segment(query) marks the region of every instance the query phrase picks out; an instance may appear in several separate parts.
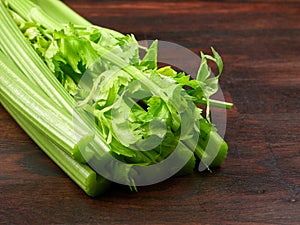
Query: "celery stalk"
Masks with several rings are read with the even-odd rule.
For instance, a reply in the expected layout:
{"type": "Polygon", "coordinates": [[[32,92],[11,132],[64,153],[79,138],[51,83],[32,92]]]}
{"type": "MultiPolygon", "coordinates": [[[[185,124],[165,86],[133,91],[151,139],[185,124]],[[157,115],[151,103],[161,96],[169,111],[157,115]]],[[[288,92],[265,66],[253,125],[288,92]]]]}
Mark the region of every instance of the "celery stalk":
{"type": "MultiPolygon", "coordinates": [[[[77,118],[76,119],[79,124],[75,125],[87,129],[87,130],[94,126],[94,122],[80,109],[74,109],[74,100],[67,92],[59,82],[54,75],[30,45],[17,26],[2,1],[0,1],[0,30],[1,28],[0,37],[0,48],[19,68],[33,84],[32,85],[33,87],[42,89],[45,93],[54,103],[57,107],[62,109],[67,115],[71,116],[75,113],[77,118]],[[18,52],[14,50],[18,48],[18,52]]],[[[92,149],[98,153],[109,152],[109,146],[102,140],[104,140],[99,131],[93,129],[93,131],[97,137],[92,145],[92,149]]],[[[31,1],[26,1],[26,4],[23,4],[21,8],[26,9],[32,5],[26,5],[31,1]]],[[[16,6],[18,1],[11,1],[16,3],[16,6]]],[[[49,24],[46,21],[45,25],[49,24]]],[[[45,20],[49,19],[47,16],[45,20]]]]}
{"type": "Polygon", "coordinates": [[[34,85],[23,75],[7,57],[0,52],[0,66],[1,70],[0,77],[0,82],[1,90],[0,88],[1,101],[5,99],[6,101],[10,102],[30,120],[46,132],[49,138],[57,143],[71,155],[75,155],[77,141],[73,138],[72,123],[72,118],[66,118],[55,106],[51,105],[52,101],[42,92],[33,89],[34,85]]]}
{"type": "Polygon", "coordinates": [[[61,169],[88,195],[94,197],[100,195],[108,189],[110,182],[104,178],[98,175],[88,166],[84,164],[79,163],[70,157],[59,147],[51,141],[29,120],[21,113],[13,107],[13,105],[7,101],[1,98],[1,103],[4,107],[10,114],[20,126],[31,138],[61,169]]]}
{"type": "Polygon", "coordinates": [[[87,165],[80,163],[73,159],[68,155],[80,154],[76,146],[78,141],[72,138],[72,118],[67,117],[62,110],[56,107],[53,101],[38,88],[34,86],[8,58],[0,51],[0,89],[1,103],[4,107],[13,117],[22,128],[38,145],[62,170],[90,196],[97,196],[105,191],[110,182],[98,175],[87,165]]]}
{"type": "Polygon", "coordinates": [[[3,52],[12,59],[15,63],[26,76],[36,84],[36,86],[40,86],[47,95],[61,107],[65,107],[69,111],[73,111],[72,107],[73,101],[72,99],[53,75],[49,69],[32,48],[23,35],[8,12],[2,1],[0,1],[0,30],[1,28],[0,37],[0,47],[3,52]]]}
{"type": "MultiPolygon", "coordinates": [[[[53,17],[57,21],[61,23],[68,23],[70,22],[74,24],[83,25],[93,25],[88,21],[82,17],[67,6],[62,2],[59,0],[29,0],[39,6],[42,9],[47,12],[49,16],[53,17]]],[[[22,3],[20,4],[23,4],[23,0],[22,3]]]]}
{"type": "Polygon", "coordinates": [[[10,8],[14,10],[20,14],[23,18],[27,20],[38,21],[40,17],[41,18],[47,18],[47,20],[45,20],[46,25],[49,29],[53,30],[57,27],[61,27],[62,29],[62,25],[51,17],[50,15],[46,14],[44,10],[43,10],[35,4],[34,3],[29,1],[24,4],[23,5],[23,1],[9,1],[9,4],[10,8]]]}

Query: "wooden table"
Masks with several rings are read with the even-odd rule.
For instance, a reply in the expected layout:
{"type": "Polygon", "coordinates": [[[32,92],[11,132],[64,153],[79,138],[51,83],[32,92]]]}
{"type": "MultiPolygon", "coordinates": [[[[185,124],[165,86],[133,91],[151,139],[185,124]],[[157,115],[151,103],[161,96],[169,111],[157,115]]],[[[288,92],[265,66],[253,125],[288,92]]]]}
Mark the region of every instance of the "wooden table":
{"type": "Polygon", "coordinates": [[[134,33],[138,39],[157,39],[173,42],[186,47],[197,53],[201,50],[209,53],[210,46],[214,46],[224,58],[225,68],[221,83],[226,100],[235,102],[234,108],[228,112],[226,139],[229,145],[229,155],[222,167],[213,171],[193,174],[185,177],[173,178],[156,185],[140,188],[138,193],[130,192],[128,188],[116,185],[105,195],[95,199],[89,198],[29,139],[2,107],[0,109],[0,224],[48,224],[52,223],[69,224],[201,224],[300,224],[300,68],[300,1],[242,1],[130,1],[74,1],[64,1],[93,23],[128,33],[134,33]]]}

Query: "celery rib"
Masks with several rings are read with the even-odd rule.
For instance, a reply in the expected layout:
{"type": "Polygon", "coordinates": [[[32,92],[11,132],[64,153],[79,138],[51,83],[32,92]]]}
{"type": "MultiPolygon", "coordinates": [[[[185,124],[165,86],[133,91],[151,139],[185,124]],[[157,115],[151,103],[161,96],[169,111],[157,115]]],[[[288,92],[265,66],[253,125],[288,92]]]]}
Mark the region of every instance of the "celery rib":
{"type": "Polygon", "coordinates": [[[32,89],[33,85],[4,54],[0,50],[0,66],[1,70],[0,77],[0,91],[1,103],[4,107],[13,117],[22,128],[53,161],[77,184],[90,196],[97,196],[103,193],[107,188],[110,182],[104,178],[96,174],[90,167],[75,160],[70,155],[76,154],[75,150],[78,151],[75,147],[78,141],[72,139],[73,135],[68,132],[72,119],[65,118],[62,112],[51,106],[54,103],[39,89],[32,89]]]}
{"type": "MultiPolygon", "coordinates": [[[[29,0],[34,3],[40,7],[45,11],[47,11],[48,15],[54,17],[57,22],[64,23],[68,23],[70,22],[74,24],[83,25],[91,25],[91,23],[84,18],[79,15],[59,0],[29,0]]],[[[12,1],[10,0],[9,0],[10,3],[12,1]]],[[[16,0],[11,0],[13,1],[15,1],[16,0]]],[[[23,0],[22,3],[23,5],[23,0]]]]}
{"type": "Polygon", "coordinates": [[[92,197],[98,196],[105,192],[109,186],[110,182],[104,178],[98,175],[88,166],[84,164],[78,162],[70,157],[59,147],[48,139],[44,134],[21,113],[16,110],[11,104],[3,99],[1,99],[1,103],[4,107],[16,121],[20,126],[31,138],[66,174],[87,194],[92,197]]]}
{"type": "Polygon", "coordinates": [[[0,52],[0,69],[1,67],[0,79],[1,89],[0,87],[1,101],[5,100],[14,104],[15,108],[20,111],[30,120],[44,131],[50,139],[58,143],[67,152],[72,156],[79,150],[76,148],[77,144],[72,126],[72,118],[63,117],[65,116],[53,106],[51,99],[37,89],[35,90],[32,88],[33,84],[24,78],[23,74],[19,71],[12,62],[0,52]]]}
{"type": "Polygon", "coordinates": [[[28,78],[34,81],[37,85],[41,87],[46,94],[58,104],[62,107],[70,107],[66,109],[71,112],[72,108],[69,106],[73,102],[70,96],[64,91],[60,84],[50,71],[45,64],[34,51],[12,19],[2,2],[0,2],[0,19],[1,23],[0,26],[1,30],[0,35],[0,46],[2,50],[7,55],[14,60],[16,64],[25,74],[28,78]]]}
{"type": "MultiPolygon", "coordinates": [[[[75,119],[78,124],[74,124],[79,127],[81,126],[88,129],[94,126],[94,122],[80,109],[74,109],[74,101],[73,99],[59,82],[54,75],[34,50],[27,41],[8,12],[8,11],[0,0],[0,21],[5,21],[0,24],[0,28],[2,32],[0,32],[0,49],[4,51],[5,54],[9,56],[26,76],[36,84],[36,88],[40,87],[58,106],[68,114],[72,116],[74,113],[79,116],[75,119]],[[18,52],[14,50],[18,48],[18,52]]],[[[109,152],[109,148],[98,130],[93,130],[97,136],[96,140],[93,144],[93,150],[99,153],[104,152],[109,152]]]]}
{"type": "MultiPolygon", "coordinates": [[[[47,24],[45,24],[48,28],[53,30],[57,27],[61,27],[62,29],[62,25],[47,14],[37,5],[30,1],[26,1],[26,4],[24,4],[24,0],[22,1],[17,1],[11,0],[13,1],[8,1],[10,8],[11,8],[21,15],[23,18],[29,21],[38,21],[40,17],[42,18],[46,18],[48,19],[44,22],[47,24]]],[[[55,18],[57,15],[56,13],[56,15],[55,18]]]]}

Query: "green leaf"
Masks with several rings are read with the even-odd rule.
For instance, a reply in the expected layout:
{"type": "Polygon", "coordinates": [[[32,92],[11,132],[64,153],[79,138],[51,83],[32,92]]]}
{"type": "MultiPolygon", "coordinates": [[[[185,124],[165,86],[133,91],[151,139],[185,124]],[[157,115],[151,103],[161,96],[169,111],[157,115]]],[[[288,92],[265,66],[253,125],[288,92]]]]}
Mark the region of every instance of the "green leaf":
{"type": "Polygon", "coordinates": [[[218,91],[218,77],[213,77],[208,79],[203,83],[206,84],[202,86],[203,92],[204,90],[205,95],[207,98],[214,94],[218,91]]]}
{"type": "Polygon", "coordinates": [[[157,72],[162,75],[167,76],[174,77],[178,74],[177,73],[173,68],[172,70],[171,66],[167,66],[157,69],[156,73],[157,72]]]}
{"type": "Polygon", "coordinates": [[[204,55],[202,51],[200,54],[201,54],[201,63],[199,68],[198,71],[196,78],[197,81],[202,81],[202,82],[206,80],[209,76],[211,72],[209,68],[207,63],[207,59],[205,55],[204,55]]]}
{"type": "Polygon", "coordinates": [[[212,52],[216,61],[215,61],[218,67],[219,72],[217,76],[219,77],[222,73],[223,71],[223,62],[221,57],[218,53],[212,46],[211,48],[212,52]]]}
{"type": "Polygon", "coordinates": [[[145,66],[149,69],[156,69],[157,67],[157,62],[158,46],[158,42],[156,39],[151,45],[147,51],[146,55],[144,57],[140,63],[140,66],[145,66]]]}
{"type": "Polygon", "coordinates": [[[73,79],[68,76],[64,77],[66,78],[64,82],[64,86],[65,88],[68,92],[69,93],[74,96],[75,94],[76,96],[77,90],[77,86],[75,82],[74,83],[73,79]]]}

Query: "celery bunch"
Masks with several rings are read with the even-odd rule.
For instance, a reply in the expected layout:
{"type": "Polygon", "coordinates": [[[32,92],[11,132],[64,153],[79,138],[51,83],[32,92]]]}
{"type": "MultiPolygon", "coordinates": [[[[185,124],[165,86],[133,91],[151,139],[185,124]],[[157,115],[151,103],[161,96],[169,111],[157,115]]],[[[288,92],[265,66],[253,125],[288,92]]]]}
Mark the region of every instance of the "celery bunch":
{"type": "Polygon", "coordinates": [[[140,185],[140,178],[147,184],[177,174],[191,173],[196,165],[196,157],[208,168],[220,165],[226,157],[228,147],[225,141],[219,136],[215,127],[210,121],[209,106],[230,108],[233,104],[211,100],[210,96],[218,91],[218,81],[223,69],[223,63],[218,53],[212,48],[213,56],[201,54],[202,60],[196,79],[192,80],[190,76],[169,67],[157,68],[157,40],[147,49],[142,48],[132,35],[124,35],[112,30],[92,25],[58,0],[30,1],[7,0],[5,4],[0,2],[0,32],[1,103],[29,135],[89,196],[100,195],[107,187],[110,180],[131,186],[140,185]],[[174,159],[167,168],[161,168],[150,173],[143,169],[163,162],[170,157],[174,159]],[[210,77],[211,72],[207,64],[207,60],[214,60],[219,70],[217,77],[210,77]],[[202,116],[202,110],[195,104],[201,104],[207,107],[206,116],[202,116]],[[141,48],[147,52],[141,60],[140,53],[141,48]],[[210,141],[212,149],[206,149],[210,141]],[[111,156],[118,161],[111,161],[111,156]],[[187,91],[182,87],[188,87],[187,91]]]}

